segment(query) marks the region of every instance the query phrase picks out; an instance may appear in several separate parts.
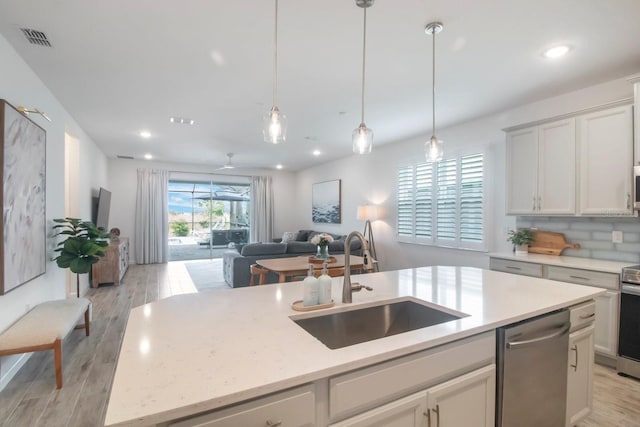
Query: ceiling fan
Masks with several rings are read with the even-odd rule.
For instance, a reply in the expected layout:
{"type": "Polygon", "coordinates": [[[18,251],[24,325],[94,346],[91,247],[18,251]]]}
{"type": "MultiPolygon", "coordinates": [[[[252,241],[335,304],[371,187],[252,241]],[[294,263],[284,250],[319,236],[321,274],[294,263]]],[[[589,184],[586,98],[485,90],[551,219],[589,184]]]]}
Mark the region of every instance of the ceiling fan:
{"type": "Polygon", "coordinates": [[[235,169],[235,167],[232,163],[232,158],[234,155],[234,153],[228,153],[227,156],[228,158],[227,163],[222,166],[223,167],[218,168],[218,170],[231,169],[235,169]]]}

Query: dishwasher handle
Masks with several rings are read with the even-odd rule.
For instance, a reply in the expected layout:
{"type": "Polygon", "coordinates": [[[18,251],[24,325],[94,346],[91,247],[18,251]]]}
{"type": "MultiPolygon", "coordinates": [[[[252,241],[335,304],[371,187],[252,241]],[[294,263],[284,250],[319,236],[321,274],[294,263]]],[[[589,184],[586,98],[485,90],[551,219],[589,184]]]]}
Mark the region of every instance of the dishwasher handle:
{"type": "Polygon", "coordinates": [[[532,339],[527,340],[507,342],[506,344],[507,348],[511,349],[515,349],[522,348],[537,344],[541,342],[563,336],[569,332],[570,328],[570,323],[562,325],[557,331],[550,334],[540,337],[532,339]]]}

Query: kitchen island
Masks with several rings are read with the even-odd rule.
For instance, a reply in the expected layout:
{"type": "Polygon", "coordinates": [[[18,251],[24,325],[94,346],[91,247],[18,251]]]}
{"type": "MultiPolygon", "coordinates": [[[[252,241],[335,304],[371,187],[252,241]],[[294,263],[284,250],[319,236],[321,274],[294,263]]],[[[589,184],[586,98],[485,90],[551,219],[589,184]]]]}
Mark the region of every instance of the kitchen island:
{"type": "MultiPolygon", "coordinates": [[[[308,316],[292,310],[291,303],[302,298],[302,287],[299,282],[180,295],[135,308],[130,314],[117,366],[105,421],[107,426],[135,426],[163,424],[182,419],[187,426],[191,415],[219,411],[225,415],[250,411],[253,401],[260,407],[268,406],[271,395],[283,402],[291,401],[300,407],[312,407],[310,425],[329,425],[396,398],[398,407],[418,398],[402,391],[433,384],[442,377],[404,387],[386,383],[370,388],[373,395],[380,388],[388,388],[388,399],[364,396],[360,402],[349,391],[350,384],[366,385],[369,377],[379,382],[385,378],[372,376],[387,371],[394,379],[398,371],[393,363],[408,366],[425,366],[451,365],[451,373],[464,374],[464,362],[473,370],[495,362],[495,329],[503,326],[587,301],[604,292],[596,288],[467,267],[437,266],[352,276],[352,280],[372,287],[373,291],[353,292],[353,304],[341,304],[342,277],[333,279],[332,294],[337,306],[311,314],[317,315],[400,299],[408,299],[435,306],[464,318],[338,349],[331,350],[292,321],[291,317],[308,316]],[[341,398],[333,390],[343,390],[341,398]]],[[[276,425],[277,421],[266,420],[259,425],[276,425]]],[[[416,378],[416,371],[406,377],[416,378]]]]}

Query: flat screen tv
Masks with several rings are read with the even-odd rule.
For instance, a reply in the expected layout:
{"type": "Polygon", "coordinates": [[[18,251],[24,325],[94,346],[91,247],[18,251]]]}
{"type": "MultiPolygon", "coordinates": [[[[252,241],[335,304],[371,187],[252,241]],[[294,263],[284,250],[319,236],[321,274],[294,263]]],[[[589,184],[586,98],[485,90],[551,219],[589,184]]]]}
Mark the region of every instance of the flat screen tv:
{"type": "Polygon", "coordinates": [[[99,191],[97,206],[96,211],[96,218],[95,225],[99,228],[103,230],[108,231],[108,227],[110,208],[111,192],[101,187],[99,191]]]}

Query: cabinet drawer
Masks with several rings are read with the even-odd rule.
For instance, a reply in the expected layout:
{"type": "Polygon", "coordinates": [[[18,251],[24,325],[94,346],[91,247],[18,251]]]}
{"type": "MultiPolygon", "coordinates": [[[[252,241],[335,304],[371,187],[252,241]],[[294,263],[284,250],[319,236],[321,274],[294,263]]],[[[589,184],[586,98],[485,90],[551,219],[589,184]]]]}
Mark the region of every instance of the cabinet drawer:
{"type": "Polygon", "coordinates": [[[595,301],[592,300],[587,302],[577,305],[570,307],[570,314],[571,332],[575,331],[584,327],[590,324],[595,320],[596,306],[595,301]]]}
{"type": "Polygon", "coordinates": [[[307,385],[234,406],[224,409],[195,416],[169,425],[176,427],[235,427],[239,426],[248,427],[261,427],[273,425],[289,426],[293,427],[312,426],[316,423],[315,407],[316,408],[314,385],[307,385]]]}
{"type": "Polygon", "coordinates": [[[548,266],[548,279],[573,283],[590,286],[600,287],[615,290],[619,290],[620,286],[619,280],[620,276],[614,273],[608,273],[554,266],[548,266]]]}
{"type": "Polygon", "coordinates": [[[379,364],[331,378],[329,382],[329,403],[330,419],[334,421],[385,403],[397,398],[449,379],[495,361],[495,334],[493,331],[466,339],[379,364]]]}
{"type": "Polygon", "coordinates": [[[495,258],[490,258],[490,269],[492,270],[537,277],[543,277],[543,266],[539,264],[517,261],[495,258]]]}

